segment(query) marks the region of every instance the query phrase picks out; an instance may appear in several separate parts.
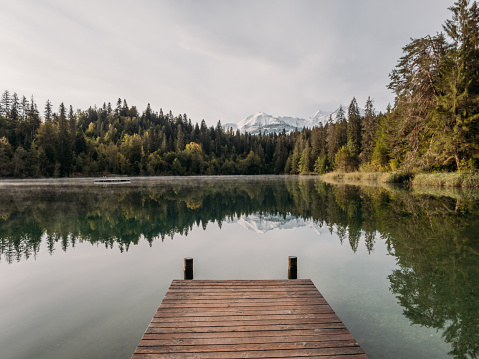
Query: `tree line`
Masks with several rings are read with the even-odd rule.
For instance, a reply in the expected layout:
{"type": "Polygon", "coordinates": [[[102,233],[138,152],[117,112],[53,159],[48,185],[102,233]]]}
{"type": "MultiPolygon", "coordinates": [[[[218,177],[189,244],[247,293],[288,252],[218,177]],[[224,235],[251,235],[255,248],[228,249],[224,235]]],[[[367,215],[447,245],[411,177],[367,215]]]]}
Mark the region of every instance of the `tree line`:
{"type": "Polygon", "coordinates": [[[370,159],[369,150],[378,120],[369,98],[366,107],[365,116],[361,116],[357,101],[353,99],[347,112],[341,108],[336,119],[330,118],[326,126],[297,130],[291,133],[259,134],[242,133],[223,127],[219,120],[216,126],[207,126],[204,120],[199,124],[193,124],[186,114],[174,116],[171,111],[165,114],[162,109],[153,112],[150,105],[140,114],[135,105],[129,107],[126,100],[118,99],[115,107],[105,102],[101,108],[91,107],[86,110],[76,110],[61,103],[56,112],[48,99],[41,115],[33,97],[29,100],[5,90],[0,101],[0,177],[54,177],[108,175],[203,175],[324,173],[336,167],[352,168],[370,159]],[[346,159],[340,157],[342,148],[347,145],[353,155],[346,159]],[[360,147],[358,140],[359,136],[366,138],[360,147]]]}
{"type": "Polygon", "coordinates": [[[452,18],[444,23],[444,33],[413,40],[403,48],[404,54],[391,74],[389,87],[395,94],[394,106],[389,106],[384,114],[375,112],[372,99],[368,98],[362,116],[355,98],[323,126],[299,129],[291,133],[259,134],[242,133],[223,127],[219,120],[216,126],[208,127],[204,121],[193,124],[186,114],[173,116],[172,112],[154,111],[149,105],[141,114],[135,106],[130,107],[125,99],[118,99],[115,107],[109,103],[75,111],[61,103],[56,112],[50,101],[46,102],[42,115],[34,100],[4,90],[0,100],[0,177],[52,177],[110,175],[199,175],[324,173],[334,170],[404,171],[408,172],[442,170],[451,171],[477,169],[479,162],[479,16],[479,9],[475,1],[470,5],[468,0],[457,0],[451,8],[452,18]]]}

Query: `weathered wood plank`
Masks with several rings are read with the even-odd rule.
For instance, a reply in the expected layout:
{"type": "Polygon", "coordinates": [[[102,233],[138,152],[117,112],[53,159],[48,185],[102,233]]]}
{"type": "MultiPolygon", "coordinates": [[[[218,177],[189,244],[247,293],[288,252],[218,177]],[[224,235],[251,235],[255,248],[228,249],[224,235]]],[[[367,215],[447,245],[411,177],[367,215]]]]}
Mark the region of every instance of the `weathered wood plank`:
{"type": "Polygon", "coordinates": [[[298,279],[294,281],[288,280],[194,280],[194,283],[181,280],[173,280],[171,286],[184,286],[219,285],[223,286],[226,284],[229,286],[237,285],[276,286],[289,286],[310,285],[314,286],[313,282],[309,279],[298,279]]]}
{"type": "Polygon", "coordinates": [[[302,336],[315,336],[319,337],[328,336],[341,335],[349,332],[344,325],[340,328],[305,329],[299,330],[256,331],[236,332],[227,332],[220,336],[216,333],[212,332],[203,332],[199,333],[195,332],[185,333],[173,333],[170,331],[166,331],[162,333],[145,333],[142,339],[184,339],[189,338],[193,339],[195,338],[199,339],[206,338],[240,338],[263,337],[267,337],[271,338],[283,336],[296,337],[298,341],[302,336]]]}
{"type": "Polygon", "coordinates": [[[260,281],[238,280],[232,281],[174,280],[163,300],[131,359],[174,358],[282,358],[326,357],[331,358],[366,359],[366,355],[314,285],[311,280],[294,280],[286,281],[270,280],[260,281]]]}
{"type": "Polygon", "coordinates": [[[241,326],[211,327],[192,327],[188,328],[184,327],[177,327],[174,329],[157,326],[153,322],[147,329],[146,333],[153,333],[172,332],[183,333],[194,332],[198,333],[203,332],[214,332],[218,333],[225,332],[254,331],[269,331],[282,330],[280,331],[291,330],[315,329],[332,328],[343,328],[345,327],[343,323],[324,323],[302,324],[286,325],[288,324],[276,325],[255,325],[241,326]]]}
{"type": "Polygon", "coordinates": [[[194,303],[190,304],[161,304],[160,307],[163,310],[177,309],[184,308],[192,308],[190,309],[199,308],[208,308],[208,310],[215,308],[225,310],[225,308],[230,308],[233,310],[242,310],[246,311],[251,310],[263,310],[267,308],[275,308],[279,310],[292,309],[304,309],[306,308],[315,313],[328,313],[333,312],[329,305],[320,304],[308,303],[304,305],[291,303],[277,304],[273,307],[265,303],[257,303],[259,304],[254,303],[236,303],[235,305],[231,305],[235,303],[224,303],[196,305],[194,303]]]}
{"type": "Polygon", "coordinates": [[[322,315],[326,315],[331,313],[322,313],[314,311],[319,307],[302,307],[283,309],[279,309],[277,310],[265,307],[258,308],[250,307],[242,309],[236,307],[234,308],[211,308],[207,309],[201,308],[176,309],[172,308],[167,311],[163,310],[160,310],[155,313],[155,317],[175,317],[179,318],[184,317],[218,316],[228,315],[232,316],[237,315],[251,316],[258,315],[291,315],[295,314],[299,315],[303,314],[322,315]]]}
{"type": "Polygon", "coordinates": [[[335,314],[296,314],[278,315],[274,314],[262,315],[230,315],[226,311],[224,315],[198,316],[183,317],[165,316],[159,316],[155,315],[152,322],[188,322],[190,323],[195,322],[218,321],[254,321],[261,320],[266,317],[270,320],[285,320],[318,319],[341,321],[335,314]]]}
{"type": "MultiPolygon", "coordinates": [[[[229,357],[219,356],[211,356],[210,353],[197,353],[181,354],[177,355],[173,354],[162,355],[161,358],[165,358],[173,359],[180,358],[193,359],[226,358],[230,359],[255,358],[260,358],[263,356],[252,356],[254,352],[250,352],[248,356],[244,355],[242,351],[237,353],[229,353],[229,357]]],[[[273,356],[275,357],[268,356],[268,358],[282,358],[297,359],[301,358],[326,359],[368,359],[365,353],[359,354],[349,354],[343,355],[339,354],[332,356],[325,354],[314,354],[308,353],[305,355],[301,355],[301,353],[294,355],[291,353],[286,353],[286,355],[280,356],[273,356]]],[[[137,354],[133,357],[136,359],[156,359],[160,358],[157,354],[137,354]]]]}
{"type": "Polygon", "coordinates": [[[182,300],[179,299],[175,301],[169,300],[165,301],[161,304],[168,305],[184,305],[193,306],[214,305],[227,305],[231,306],[231,304],[238,305],[253,305],[258,306],[265,305],[269,306],[280,305],[293,305],[297,306],[302,305],[328,305],[323,302],[319,302],[315,300],[307,299],[297,298],[293,300],[285,300],[281,298],[277,299],[270,298],[268,299],[254,299],[242,298],[240,299],[212,299],[182,300]]]}
{"type": "Polygon", "coordinates": [[[262,320],[239,320],[200,322],[177,322],[151,321],[151,328],[189,328],[193,324],[196,328],[205,327],[217,328],[220,327],[246,326],[285,325],[315,324],[321,324],[338,323],[338,320],[324,319],[277,319],[271,320],[266,317],[262,320]]]}
{"type": "Polygon", "coordinates": [[[174,300],[178,298],[197,298],[195,297],[210,299],[220,296],[228,298],[225,299],[249,297],[254,298],[256,297],[261,298],[277,298],[279,297],[287,299],[291,299],[299,297],[319,299],[323,299],[322,295],[309,291],[293,291],[289,292],[281,291],[263,291],[259,290],[253,291],[240,291],[236,292],[231,290],[225,291],[216,290],[214,291],[203,292],[195,291],[181,291],[167,292],[166,298],[169,300],[174,300]]]}
{"type": "Polygon", "coordinates": [[[219,285],[214,286],[179,286],[171,287],[167,290],[171,293],[179,292],[184,291],[201,292],[210,291],[216,292],[220,291],[231,292],[239,292],[243,291],[250,292],[277,292],[292,293],[298,291],[314,291],[315,287],[311,285],[295,286],[283,286],[285,287],[277,286],[261,286],[235,285],[227,287],[226,288],[219,285]]]}
{"type": "MultiPolygon", "coordinates": [[[[148,354],[153,355],[148,357],[143,356],[133,357],[136,358],[166,358],[170,359],[197,358],[212,358],[210,359],[223,358],[227,359],[236,358],[280,358],[303,357],[312,357],[316,356],[324,358],[326,356],[330,359],[336,359],[340,356],[347,356],[347,358],[354,358],[353,355],[364,355],[364,353],[360,347],[343,347],[339,348],[329,348],[307,349],[268,350],[248,351],[221,351],[197,353],[187,353],[183,352],[177,353],[137,353],[140,354],[148,354]]],[[[365,355],[361,358],[367,358],[365,355]]]]}
{"type": "Polygon", "coordinates": [[[160,354],[175,353],[218,352],[243,351],[262,351],[285,350],[310,349],[326,349],[343,350],[347,348],[348,353],[353,348],[355,353],[361,352],[356,341],[352,340],[344,340],[346,341],[308,342],[301,341],[299,342],[288,342],[284,343],[280,342],[266,343],[230,344],[212,345],[169,345],[147,346],[139,346],[137,350],[138,353],[156,353],[160,354]]]}
{"type": "Polygon", "coordinates": [[[156,338],[143,338],[140,342],[139,347],[149,346],[170,345],[211,345],[234,344],[255,344],[272,343],[303,342],[348,341],[354,340],[351,334],[343,330],[343,334],[319,335],[311,335],[295,336],[285,335],[273,337],[269,336],[255,336],[238,338],[218,337],[217,336],[209,338],[156,338]]]}

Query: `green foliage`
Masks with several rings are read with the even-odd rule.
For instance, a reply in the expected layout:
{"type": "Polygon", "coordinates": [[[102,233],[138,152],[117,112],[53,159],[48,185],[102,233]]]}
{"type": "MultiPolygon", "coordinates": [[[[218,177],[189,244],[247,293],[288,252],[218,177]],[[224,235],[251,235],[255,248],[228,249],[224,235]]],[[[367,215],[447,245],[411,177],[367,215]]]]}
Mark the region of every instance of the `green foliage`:
{"type": "Polygon", "coordinates": [[[356,166],[356,159],[354,153],[351,152],[350,147],[354,149],[354,145],[350,143],[348,146],[344,146],[336,153],[334,165],[334,170],[341,172],[351,172],[355,170],[356,166]]]}
{"type": "Polygon", "coordinates": [[[1,139],[0,137],[0,176],[7,176],[11,175],[12,169],[12,147],[6,137],[2,137],[1,139]]]}
{"type": "Polygon", "coordinates": [[[349,154],[351,158],[351,164],[355,170],[358,168],[359,162],[359,158],[358,158],[361,147],[362,140],[361,121],[361,117],[357,103],[356,99],[354,97],[349,106],[348,111],[347,134],[347,146],[349,154]]]}
{"type": "Polygon", "coordinates": [[[457,172],[453,173],[441,172],[437,172],[435,173],[420,173],[415,175],[412,184],[415,185],[429,186],[448,187],[479,187],[479,172],[457,172]]]}
{"type": "Polygon", "coordinates": [[[300,159],[298,165],[299,173],[306,174],[304,173],[308,173],[311,171],[310,156],[310,148],[308,144],[303,151],[300,159]]]}
{"type": "Polygon", "coordinates": [[[361,123],[361,152],[359,156],[360,162],[362,164],[366,164],[370,162],[372,157],[374,138],[378,124],[378,117],[375,113],[373,106],[373,101],[368,97],[365,108],[365,115],[361,123]]]}
{"type": "Polygon", "coordinates": [[[250,151],[247,157],[243,160],[241,160],[239,165],[242,172],[242,173],[251,175],[252,174],[260,174],[262,171],[262,165],[260,157],[252,151],[250,151]]]}
{"type": "Polygon", "coordinates": [[[479,132],[479,74],[477,70],[479,63],[479,9],[475,1],[471,4],[466,0],[459,0],[451,7],[452,19],[447,20],[443,26],[445,33],[416,39],[403,48],[404,54],[390,76],[391,80],[389,87],[396,95],[395,105],[392,111],[380,125],[377,147],[372,159],[380,168],[386,161],[395,160],[401,169],[420,171],[441,170],[454,171],[476,166],[479,160],[479,147],[476,142],[479,132]],[[389,153],[386,159],[384,151],[385,147],[389,153]]]}
{"type": "Polygon", "coordinates": [[[183,175],[185,171],[182,165],[178,159],[179,158],[175,158],[172,163],[171,166],[171,173],[174,175],[183,175]]]}
{"type": "Polygon", "coordinates": [[[324,174],[328,171],[328,167],[327,156],[325,155],[321,155],[323,156],[319,156],[316,161],[314,167],[314,172],[318,174],[324,174]]]}

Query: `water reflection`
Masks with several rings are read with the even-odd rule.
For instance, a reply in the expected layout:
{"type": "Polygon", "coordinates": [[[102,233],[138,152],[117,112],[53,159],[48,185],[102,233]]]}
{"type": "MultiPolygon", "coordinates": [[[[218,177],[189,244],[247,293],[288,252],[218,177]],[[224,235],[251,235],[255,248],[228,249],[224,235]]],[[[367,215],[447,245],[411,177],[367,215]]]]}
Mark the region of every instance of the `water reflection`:
{"type": "Polygon", "coordinates": [[[374,251],[375,240],[380,236],[387,244],[389,253],[397,258],[398,268],[389,276],[390,288],[404,309],[404,315],[413,323],[443,331],[444,340],[452,345],[451,356],[455,358],[477,358],[479,354],[479,207],[479,201],[460,192],[449,193],[445,196],[435,196],[432,192],[418,193],[409,190],[374,187],[362,188],[351,186],[330,185],[313,178],[276,177],[272,178],[175,179],[164,182],[147,182],[136,185],[116,187],[73,186],[8,188],[0,190],[0,257],[8,263],[34,258],[44,244],[52,254],[59,243],[64,251],[78,243],[86,241],[112,248],[117,247],[122,251],[144,239],[150,243],[180,234],[186,235],[197,226],[205,228],[212,223],[221,227],[223,221],[242,221],[245,226],[258,232],[291,226],[310,225],[320,231],[327,230],[336,232],[340,241],[356,252],[362,237],[368,252],[374,251]]]}
{"type": "MultiPolygon", "coordinates": [[[[326,226],[338,232],[341,241],[348,238],[353,250],[357,249],[361,233],[360,196],[354,189],[335,189],[322,182],[305,179],[299,181],[288,177],[266,181],[257,179],[212,179],[178,180],[171,183],[145,183],[137,186],[125,187],[66,186],[53,188],[25,187],[0,191],[0,201],[4,204],[0,210],[0,249],[3,259],[9,263],[33,257],[39,252],[43,237],[50,253],[54,252],[56,243],[61,243],[61,248],[65,251],[80,241],[87,241],[93,244],[101,243],[108,247],[118,246],[122,252],[143,238],[150,242],[179,234],[186,235],[196,226],[206,228],[209,223],[216,223],[221,227],[222,223],[254,214],[264,222],[281,221],[294,226],[299,222],[310,221],[320,228],[326,226]]],[[[374,238],[375,229],[366,230],[367,238],[374,238]]],[[[252,215],[248,220],[255,222],[252,215]]]]}

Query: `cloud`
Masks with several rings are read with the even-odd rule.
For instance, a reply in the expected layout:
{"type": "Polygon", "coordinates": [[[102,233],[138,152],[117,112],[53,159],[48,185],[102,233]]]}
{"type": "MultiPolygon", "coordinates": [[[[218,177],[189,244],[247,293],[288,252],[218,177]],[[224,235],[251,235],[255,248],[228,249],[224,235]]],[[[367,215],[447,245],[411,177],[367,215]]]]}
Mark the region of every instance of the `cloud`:
{"type": "Polygon", "coordinates": [[[0,16],[0,44],[2,51],[0,74],[4,88],[28,97],[33,94],[42,104],[48,98],[57,106],[62,101],[76,108],[116,101],[119,96],[143,111],[149,101],[154,109],[188,114],[194,121],[206,120],[208,124],[236,122],[254,112],[263,111],[275,115],[310,116],[319,108],[326,110],[335,109],[341,103],[346,106],[354,95],[361,106],[369,95],[376,100],[376,107],[382,110],[393,98],[387,89],[388,75],[401,55],[401,49],[411,38],[441,31],[441,25],[448,17],[449,0],[400,1],[384,0],[311,0],[173,1],[87,1],[77,2],[19,0],[4,4],[0,16]]]}

